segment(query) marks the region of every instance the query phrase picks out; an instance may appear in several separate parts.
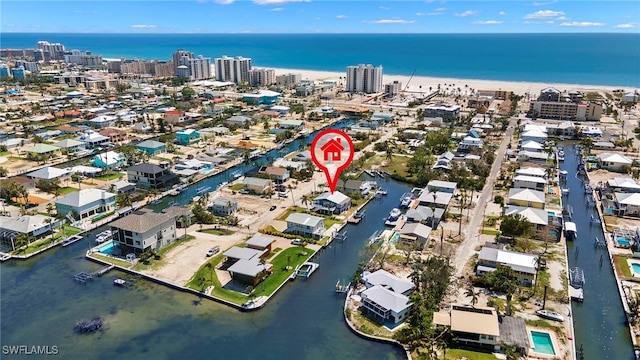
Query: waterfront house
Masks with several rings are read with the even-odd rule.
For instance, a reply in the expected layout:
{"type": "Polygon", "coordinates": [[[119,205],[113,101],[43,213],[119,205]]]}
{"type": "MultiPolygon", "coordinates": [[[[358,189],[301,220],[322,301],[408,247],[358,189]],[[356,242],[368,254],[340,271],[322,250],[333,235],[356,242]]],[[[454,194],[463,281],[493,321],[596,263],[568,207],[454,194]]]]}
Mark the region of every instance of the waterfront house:
{"type": "Polygon", "coordinates": [[[452,304],[450,310],[437,312],[433,314],[433,323],[437,325],[449,327],[454,337],[461,343],[470,346],[484,348],[491,351],[495,351],[499,349],[499,339],[500,333],[498,316],[496,310],[490,307],[470,306],[459,304],[452,304]]]}
{"type": "Polygon", "coordinates": [[[438,156],[435,163],[433,167],[433,169],[437,169],[450,170],[451,168],[451,163],[453,160],[455,156],[454,154],[448,151],[438,156]]]}
{"type": "Polygon", "coordinates": [[[269,179],[260,178],[252,177],[244,177],[243,182],[244,188],[254,194],[260,195],[270,191],[272,188],[272,181],[269,179]]]}
{"type": "Polygon", "coordinates": [[[419,205],[414,209],[408,209],[405,215],[407,222],[412,222],[421,223],[429,226],[433,229],[436,229],[444,215],[445,209],[440,208],[436,208],[435,211],[429,207],[420,205],[419,205]]]}
{"type": "Polygon", "coordinates": [[[147,163],[142,163],[129,167],[126,169],[128,181],[134,183],[138,186],[160,189],[166,188],[175,184],[178,183],[179,179],[177,175],[172,173],[168,168],[153,164],[147,163]]]}
{"type": "Polygon", "coordinates": [[[110,224],[114,241],[132,248],[138,253],[149,250],[158,251],[163,247],[172,243],[177,239],[177,230],[178,220],[184,218],[188,219],[189,215],[189,209],[172,206],[159,213],[155,213],[149,209],[139,210],[116,220],[110,224]]]}
{"type": "Polygon", "coordinates": [[[284,120],[280,121],[279,126],[281,129],[298,130],[302,129],[303,125],[304,125],[304,121],[300,120],[286,119],[288,120],[284,120]]]}
{"type": "Polygon", "coordinates": [[[152,140],[146,140],[136,145],[137,148],[148,153],[149,155],[153,156],[159,153],[163,153],[166,152],[166,145],[163,143],[158,141],[152,140]]]}
{"type": "Polygon", "coordinates": [[[227,257],[223,265],[227,270],[230,274],[232,279],[240,282],[254,286],[258,284],[272,269],[272,264],[267,263],[263,260],[268,254],[267,248],[261,250],[249,247],[243,247],[233,246],[223,254],[227,257]]]}
{"type": "Polygon", "coordinates": [[[54,143],[54,146],[59,147],[64,154],[74,154],[83,152],[86,150],[86,146],[84,142],[71,139],[65,139],[54,143]]]}
{"type": "Polygon", "coordinates": [[[272,244],[276,239],[260,234],[254,234],[250,239],[246,241],[247,248],[259,250],[265,252],[263,256],[268,256],[272,249],[272,244]]]}
{"type": "Polygon", "coordinates": [[[549,159],[549,155],[547,153],[543,152],[535,152],[523,151],[519,151],[517,155],[517,161],[522,162],[529,162],[545,164],[548,160],[549,159]]]}
{"type": "Polygon", "coordinates": [[[525,218],[528,222],[532,224],[535,230],[541,230],[545,229],[549,224],[549,215],[546,210],[542,209],[512,205],[507,205],[504,209],[504,216],[511,216],[520,215],[525,218]]]}
{"type": "Polygon", "coordinates": [[[395,325],[403,321],[409,314],[411,307],[411,303],[408,297],[414,288],[413,283],[389,273],[382,269],[373,273],[365,272],[362,275],[362,279],[367,289],[360,293],[362,300],[362,306],[366,309],[368,313],[390,325],[395,325]]]}
{"type": "Polygon", "coordinates": [[[509,316],[498,316],[499,323],[500,345],[505,344],[514,346],[517,352],[526,357],[528,355],[530,348],[529,336],[526,327],[525,319],[509,316]]]}
{"type": "Polygon", "coordinates": [[[210,207],[211,211],[214,215],[223,216],[227,216],[232,214],[236,212],[238,208],[238,201],[231,198],[220,197],[215,199],[211,202],[210,207]]]}
{"type": "Polygon", "coordinates": [[[33,240],[39,240],[53,233],[53,229],[60,227],[60,221],[53,217],[37,214],[35,215],[27,215],[16,217],[10,217],[0,216],[0,240],[3,244],[10,245],[12,249],[15,249],[15,240],[20,234],[24,234],[28,236],[33,240]]]}
{"type": "Polygon", "coordinates": [[[180,145],[188,145],[196,143],[200,141],[201,140],[201,136],[199,132],[193,129],[186,129],[184,130],[180,130],[176,132],[176,136],[177,140],[180,145]]]}
{"type": "Polygon", "coordinates": [[[633,193],[640,192],[640,185],[636,183],[635,179],[629,178],[617,177],[612,179],[607,180],[607,185],[612,191],[616,192],[633,193]]]}
{"type": "Polygon", "coordinates": [[[454,194],[457,187],[457,183],[453,182],[438,180],[431,180],[424,189],[425,191],[436,192],[440,192],[454,194]]]}
{"type": "Polygon", "coordinates": [[[114,182],[109,186],[109,190],[112,191],[116,192],[118,194],[133,194],[135,191],[135,184],[129,182],[125,180],[119,180],[114,182]]]}
{"type": "Polygon", "coordinates": [[[304,237],[315,239],[319,239],[323,237],[325,232],[324,223],[324,218],[311,215],[304,213],[291,213],[286,219],[287,227],[286,232],[293,234],[300,235],[304,237]]]}
{"type": "Polygon", "coordinates": [[[309,150],[305,150],[305,151],[300,152],[291,158],[291,160],[295,161],[299,161],[304,162],[312,160],[311,153],[309,150]]]}
{"type": "Polygon", "coordinates": [[[617,208],[617,216],[640,216],[640,193],[628,193],[614,192],[613,194],[617,208]]]}
{"type": "Polygon", "coordinates": [[[547,133],[542,130],[538,128],[532,128],[529,130],[527,130],[522,133],[521,138],[523,144],[527,142],[528,141],[533,141],[542,144],[547,140],[547,133]]]}
{"type": "Polygon", "coordinates": [[[32,179],[38,179],[50,180],[57,179],[61,181],[70,178],[71,172],[65,169],[61,169],[54,167],[45,167],[40,169],[39,169],[29,173],[25,175],[32,179]]]}
{"type": "Polygon", "coordinates": [[[37,156],[41,156],[54,157],[61,152],[59,147],[42,143],[38,143],[31,147],[23,150],[28,153],[30,157],[37,156]]]}
{"type": "Polygon", "coordinates": [[[418,197],[419,205],[443,209],[447,208],[453,196],[453,193],[439,191],[435,192],[427,191],[423,191],[419,198],[418,197]]]}
{"type": "Polygon", "coordinates": [[[522,151],[531,152],[543,152],[544,150],[544,146],[540,143],[533,141],[527,141],[522,143],[520,147],[522,151]]]}
{"type": "Polygon", "coordinates": [[[371,186],[366,186],[367,183],[363,181],[350,179],[345,181],[341,179],[338,179],[336,189],[348,195],[357,192],[362,195],[366,195],[370,190],[371,186]]]}
{"type": "Polygon", "coordinates": [[[107,128],[105,129],[100,131],[99,134],[105,136],[109,138],[109,142],[113,143],[117,143],[122,142],[127,140],[127,132],[123,130],[114,128],[107,128]]]}
{"type": "Polygon", "coordinates": [[[263,166],[259,171],[259,173],[265,174],[277,184],[281,184],[290,178],[290,173],[288,169],[282,167],[276,166],[263,166]]]}
{"type": "Polygon", "coordinates": [[[312,211],[319,213],[328,215],[339,214],[343,213],[351,207],[351,198],[347,196],[339,191],[334,191],[334,193],[328,192],[323,193],[317,197],[313,200],[313,204],[312,211]]]}
{"type": "Polygon", "coordinates": [[[500,266],[506,266],[511,268],[517,282],[522,285],[527,286],[532,286],[536,276],[537,270],[537,262],[538,256],[536,255],[504,250],[492,247],[484,246],[481,250],[478,256],[478,260],[476,270],[476,275],[481,276],[494,271],[500,266]]]}
{"type": "Polygon", "coordinates": [[[545,187],[547,183],[546,179],[542,177],[522,175],[516,175],[513,179],[513,183],[512,188],[525,188],[535,190],[544,191],[545,187]]]}
{"type": "Polygon", "coordinates": [[[616,172],[626,172],[626,169],[630,167],[633,163],[633,160],[623,155],[618,154],[614,153],[602,153],[597,155],[599,166],[603,169],[616,172]]]}
{"type": "Polygon", "coordinates": [[[406,222],[400,230],[398,242],[401,242],[414,244],[418,243],[424,246],[427,242],[432,228],[423,224],[419,223],[411,222],[406,222]]]}
{"type": "Polygon", "coordinates": [[[525,207],[531,207],[535,208],[544,209],[545,207],[545,194],[541,191],[524,188],[513,188],[509,190],[508,199],[508,204],[513,205],[525,207]]]}
{"type": "Polygon", "coordinates": [[[87,149],[92,149],[104,146],[109,143],[109,138],[91,130],[87,130],[75,138],[75,140],[84,142],[87,149]]]}
{"type": "Polygon", "coordinates": [[[56,210],[58,216],[65,216],[70,213],[78,214],[78,220],[112,212],[116,210],[116,194],[101,189],[89,188],[69,193],[61,198],[55,201],[56,210]]]}
{"type": "Polygon", "coordinates": [[[544,168],[538,167],[523,167],[516,170],[515,173],[516,176],[520,175],[531,176],[546,178],[547,176],[547,172],[544,168]]]}
{"type": "Polygon", "coordinates": [[[603,134],[602,130],[598,127],[590,126],[585,126],[587,127],[582,127],[580,130],[582,135],[585,136],[592,138],[601,138],[603,134]]]}
{"type": "Polygon", "coordinates": [[[119,168],[124,165],[126,160],[123,155],[112,151],[109,151],[104,153],[98,154],[93,157],[93,163],[96,167],[108,169],[112,169],[119,168]]]}

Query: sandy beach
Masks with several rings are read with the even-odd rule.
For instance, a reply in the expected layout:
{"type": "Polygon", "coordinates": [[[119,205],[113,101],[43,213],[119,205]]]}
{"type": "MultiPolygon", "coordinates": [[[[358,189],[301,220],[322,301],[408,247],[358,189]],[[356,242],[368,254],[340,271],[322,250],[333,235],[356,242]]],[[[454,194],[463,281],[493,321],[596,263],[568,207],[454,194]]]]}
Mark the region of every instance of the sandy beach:
{"type": "MultiPolygon", "coordinates": [[[[595,91],[611,91],[624,88],[625,92],[630,91],[639,90],[634,88],[626,87],[599,85],[566,84],[558,83],[516,82],[491,80],[471,79],[440,78],[434,77],[414,76],[409,84],[407,91],[418,92],[428,92],[430,87],[433,91],[440,83],[441,89],[447,89],[451,90],[459,88],[463,94],[467,89],[482,90],[503,90],[512,91],[517,94],[522,95],[526,93],[531,93],[536,94],[546,87],[554,87],[561,91],[580,90],[584,92],[595,91]]],[[[302,74],[302,79],[319,80],[328,80],[345,81],[346,72],[338,72],[292,69],[275,68],[276,75],[288,73],[295,73],[302,74]]],[[[412,74],[402,75],[393,75],[383,74],[383,84],[390,83],[394,81],[401,81],[404,89],[412,74]]]]}

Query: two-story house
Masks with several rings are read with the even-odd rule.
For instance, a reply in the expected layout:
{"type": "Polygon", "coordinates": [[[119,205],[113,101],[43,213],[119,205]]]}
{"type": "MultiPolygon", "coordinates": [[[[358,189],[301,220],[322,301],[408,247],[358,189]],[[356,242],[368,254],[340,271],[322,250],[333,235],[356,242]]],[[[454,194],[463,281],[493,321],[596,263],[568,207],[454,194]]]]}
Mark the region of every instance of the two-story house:
{"type": "Polygon", "coordinates": [[[490,272],[494,271],[500,266],[510,267],[513,271],[516,281],[522,285],[528,286],[532,286],[537,273],[537,263],[538,255],[529,254],[511,251],[485,246],[481,250],[478,256],[478,261],[476,271],[477,276],[482,276],[490,272]]]}
{"type": "Polygon", "coordinates": [[[79,219],[83,219],[97,215],[111,212],[116,210],[116,194],[107,191],[91,188],[89,189],[84,189],[74,192],[69,193],[56,201],[55,204],[58,216],[65,216],[73,212],[79,215],[79,219]]]}
{"type": "Polygon", "coordinates": [[[414,288],[413,283],[391,274],[386,271],[381,269],[373,273],[366,272],[361,275],[367,289],[361,292],[362,305],[369,313],[380,319],[384,322],[394,326],[405,320],[409,314],[412,305],[408,297],[414,288]]]}
{"type": "Polygon", "coordinates": [[[320,195],[313,200],[313,206],[312,210],[318,213],[330,215],[335,214],[340,214],[347,210],[351,207],[351,198],[342,193],[338,191],[334,191],[333,193],[327,192],[320,195]]]}
{"type": "Polygon", "coordinates": [[[287,226],[286,231],[288,233],[294,234],[313,239],[319,239],[323,237],[325,232],[324,222],[324,218],[302,213],[291,213],[286,219],[287,226]]]}
{"type": "Polygon", "coordinates": [[[180,130],[176,132],[176,138],[179,144],[183,145],[187,145],[196,143],[200,141],[201,141],[201,136],[199,132],[193,129],[186,129],[184,130],[180,130]]]}
{"type": "Polygon", "coordinates": [[[215,215],[222,216],[227,216],[232,214],[236,212],[238,208],[238,201],[231,198],[220,197],[211,201],[211,204],[210,208],[211,212],[215,215]]]}
{"type": "Polygon", "coordinates": [[[513,188],[509,190],[508,199],[509,197],[508,204],[513,205],[525,207],[531,207],[535,208],[544,209],[545,207],[545,194],[541,191],[524,188],[513,188]]]}
{"type": "Polygon", "coordinates": [[[189,215],[189,210],[185,208],[171,207],[160,213],[155,213],[148,209],[136,211],[111,223],[111,227],[114,241],[132,248],[139,253],[151,249],[157,251],[163,247],[172,243],[177,239],[177,219],[189,215]]]}
{"type": "Polygon", "coordinates": [[[165,188],[173,185],[179,183],[179,177],[171,172],[168,168],[153,164],[147,163],[134,165],[126,169],[128,181],[134,183],[138,186],[159,189],[165,188]]]}

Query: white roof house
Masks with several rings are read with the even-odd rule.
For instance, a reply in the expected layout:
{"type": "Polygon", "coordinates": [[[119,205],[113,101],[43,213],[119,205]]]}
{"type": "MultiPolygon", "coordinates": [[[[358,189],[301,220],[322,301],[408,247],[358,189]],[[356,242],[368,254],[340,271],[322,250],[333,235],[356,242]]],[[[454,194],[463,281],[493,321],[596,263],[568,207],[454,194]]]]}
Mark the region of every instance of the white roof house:
{"type": "Polygon", "coordinates": [[[34,215],[28,215],[17,217],[0,217],[0,232],[4,232],[6,237],[13,238],[19,234],[26,234],[34,236],[47,232],[51,227],[56,227],[58,222],[55,218],[38,214],[34,215]]]}
{"type": "Polygon", "coordinates": [[[515,171],[516,175],[523,175],[541,177],[545,177],[547,176],[547,172],[544,168],[536,167],[523,167],[515,171]]]}
{"type": "Polygon", "coordinates": [[[324,218],[311,215],[303,213],[292,213],[287,217],[286,221],[289,222],[301,225],[313,227],[317,226],[321,222],[323,222],[324,218]]]}
{"type": "Polygon", "coordinates": [[[516,175],[513,179],[513,188],[523,188],[542,189],[547,182],[546,178],[541,177],[525,175],[516,175]]]}
{"type": "Polygon", "coordinates": [[[602,153],[597,155],[599,166],[604,169],[611,171],[620,172],[625,172],[628,167],[632,166],[633,160],[623,155],[618,154],[614,153],[602,153]]]}
{"type": "Polygon", "coordinates": [[[616,177],[607,181],[609,187],[611,188],[618,189],[624,192],[640,192],[640,185],[636,183],[635,179],[629,178],[616,177]]]}
{"type": "Polygon", "coordinates": [[[510,189],[508,194],[509,202],[538,203],[545,204],[545,194],[541,191],[524,188],[516,188],[514,189],[510,189]]]}
{"type": "Polygon", "coordinates": [[[601,137],[603,134],[602,130],[598,127],[588,126],[581,128],[581,130],[582,134],[586,136],[595,137],[601,137]]]}
{"type": "Polygon", "coordinates": [[[534,208],[510,205],[505,206],[504,214],[505,216],[516,215],[521,215],[531,224],[544,226],[548,225],[548,214],[546,210],[534,208]]]}
{"type": "Polygon", "coordinates": [[[415,222],[408,222],[403,225],[400,231],[400,240],[406,239],[418,241],[424,244],[428,239],[432,228],[423,224],[415,222]]]}
{"type": "Polygon", "coordinates": [[[523,132],[521,136],[523,143],[527,141],[535,141],[541,143],[542,143],[547,140],[547,136],[546,132],[544,132],[538,129],[532,129],[524,132],[523,132]]]}
{"type": "Polygon", "coordinates": [[[614,194],[616,199],[619,204],[629,206],[640,206],[640,193],[627,193],[615,192],[614,194]]]}
{"type": "Polygon", "coordinates": [[[378,315],[386,319],[390,319],[395,323],[399,323],[403,316],[401,314],[408,312],[411,306],[410,299],[406,296],[389,290],[383,286],[377,285],[361,292],[361,296],[364,306],[378,315]]]}
{"type": "Polygon", "coordinates": [[[334,191],[333,193],[327,192],[324,193],[315,198],[314,201],[323,200],[325,200],[339,205],[346,204],[350,204],[351,200],[348,196],[344,194],[339,191],[334,191]]]}
{"type": "Polygon", "coordinates": [[[91,204],[100,200],[106,200],[116,196],[116,194],[103,190],[92,188],[84,189],[74,192],[69,193],[56,201],[56,205],[60,204],[78,208],[86,205],[91,204]]]}
{"type": "Polygon", "coordinates": [[[452,182],[439,180],[430,180],[425,188],[425,191],[429,191],[435,189],[435,191],[445,192],[450,193],[454,193],[457,187],[457,183],[456,182],[452,182]]]}
{"type": "Polygon", "coordinates": [[[539,152],[543,151],[544,147],[543,145],[535,141],[534,141],[528,140],[530,141],[523,142],[521,146],[521,149],[525,151],[535,152],[539,152]]]}
{"type": "Polygon", "coordinates": [[[70,171],[53,167],[45,167],[27,174],[27,177],[37,179],[44,179],[49,180],[62,177],[70,174],[70,171]]]}
{"type": "MultiPolygon", "coordinates": [[[[498,265],[507,266],[518,272],[530,274],[535,274],[537,271],[537,267],[536,263],[538,256],[529,254],[505,250],[489,247],[483,247],[478,256],[479,261],[483,260],[498,265]]],[[[492,271],[496,268],[491,268],[489,269],[482,269],[482,271],[492,271]]]]}
{"type": "Polygon", "coordinates": [[[362,275],[362,279],[364,282],[367,288],[375,286],[382,286],[394,292],[401,294],[408,295],[413,289],[415,287],[413,283],[405,279],[401,278],[386,271],[386,270],[381,269],[372,273],[368,272],[364,272],[362,275]]]}

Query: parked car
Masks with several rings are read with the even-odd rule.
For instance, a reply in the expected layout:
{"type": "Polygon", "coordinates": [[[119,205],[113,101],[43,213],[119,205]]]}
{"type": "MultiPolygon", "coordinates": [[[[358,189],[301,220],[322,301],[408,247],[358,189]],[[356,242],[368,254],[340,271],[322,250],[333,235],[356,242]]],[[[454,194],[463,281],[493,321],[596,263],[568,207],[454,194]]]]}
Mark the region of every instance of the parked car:
{"type": "Polygon", "coordinates": [[[243,194],[250,194],[250,191],[246,189],[242,189],[238,191],[240,192],[238,193],[243,194]]]}
{"type": "Polygon", "coordinates": [[[215,246],[208,251],[206,255],[208,257],[210,257],[218,253],[220,250],[219,246],[215,246]]]}
{"type": "Polygon", "coordinates": [[[274,205],[272,205],[269,210],[272,211],[276,209],[277,207],[274,205]]]}
{"type": "Polygon", "coordinates": [[[289,195],[285,192],[280,192],[279,191],[278,196],[282,198],[287,198],[288,196],[289,195]]]}
{"type": "Polygon", "coordinates": [[[301,239],[295,238],[297,239],[293,239],[291,242],[292,245],[302,245],[302,243],[303,243],[301,239]]]}

